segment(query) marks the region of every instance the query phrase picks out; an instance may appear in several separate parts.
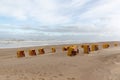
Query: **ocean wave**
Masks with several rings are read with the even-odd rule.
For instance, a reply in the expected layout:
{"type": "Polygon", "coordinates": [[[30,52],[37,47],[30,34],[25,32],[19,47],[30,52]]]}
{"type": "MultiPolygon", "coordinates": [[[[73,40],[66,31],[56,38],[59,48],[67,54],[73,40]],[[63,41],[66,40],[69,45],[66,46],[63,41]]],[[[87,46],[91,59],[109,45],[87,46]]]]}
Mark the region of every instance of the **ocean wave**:
{"type": "Polygon", "coordinates": [[[17,40],[19,41],[16,40],[14,41],[0,41],[0,48],[13,48],[26,47],[39,46],[50,45],[54,45],[65,44],[69,44],[82,43],[79,41],[71,41],[73,40],[59,41],[55,40],[49,41],[50,40],[46,41],[21,41],[17,40]]]}

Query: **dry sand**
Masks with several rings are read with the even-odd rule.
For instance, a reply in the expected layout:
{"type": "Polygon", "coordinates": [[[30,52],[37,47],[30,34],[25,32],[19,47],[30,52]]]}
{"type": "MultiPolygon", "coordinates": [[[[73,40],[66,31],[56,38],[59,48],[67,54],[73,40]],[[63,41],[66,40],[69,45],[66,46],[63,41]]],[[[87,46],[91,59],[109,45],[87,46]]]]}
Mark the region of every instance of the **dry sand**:
{"type": "MultiPolygon", "coordinates": [[[[31,57],[28,54],[28,50],[31,49],[37,49],[42,47],[19,48],[21,49],[20,50],[25,50],[26,57],[22,58],[16,58],[16,51],[19,49],[14,48],[10,49],[0,49],[0,80],[120,80],[120,47],[111,47],[107,49],[100,49],[99,51],[91,52],[91,53],[87,55],[83,54],[83,50],[79,47],[80,53],[76,56],[72,57],[66,56],[66,53],[68,52],[63,52],[61,47],[65,45],[61,45],[61,46],[53,46],[57,48],[57,52],[52,54],[50,50],[52,46],[44,46],[41,48],[45,48],[46,54],[42,55],[39,55],[31,57]]],[[[99,43],[100,46],[103,43],[99,43]]]]}

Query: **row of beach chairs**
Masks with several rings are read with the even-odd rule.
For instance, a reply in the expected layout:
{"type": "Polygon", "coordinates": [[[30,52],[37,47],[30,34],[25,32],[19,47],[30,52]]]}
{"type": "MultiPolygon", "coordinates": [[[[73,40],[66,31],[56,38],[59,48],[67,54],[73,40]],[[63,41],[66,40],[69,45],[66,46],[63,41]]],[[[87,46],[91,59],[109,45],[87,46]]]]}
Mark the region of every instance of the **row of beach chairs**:
{"type": "MultiPolygon", "coordinates": [[[[24,50],[18,50],[17,52],[17,56],[18,58],[23,57],[25,57],[25,53],[24,50]]],[[[33,49],[28,51],[30,57],[31,56],[36,56],[37,55],[35,50],[33,49]]],[[[45,54],[45,52],[44,48],[40,48],[39,50],[38,48],[38,55],[45,54]]],[[[51,48],[52,51],[50,52],[55,53],[56,51],[56,49],[55,48],[51,48]]]]}
{"type": "MultiPolygon", "coordinates": [[[[78,54],[79,52],[78,46],[74,45],[70,46],[64,46],[62,49],[63,51],[67,51],[67,55],[70,56],[74,56],[78,54]]],[[[95,44],[90,45],[86,44],[82,44],[84,45],[81,45],[81,47],[83,50],[84,54],[88,54],[92,51],[96,51],[99,50],[99,45],[95,44]]],[[[17,52],[17,56],[18,58],[23,57],[25,57],[25,53],[24,50],[18,50],[17,52]]],[[[38,55],[45,54],[45,52],[44,48],[40,48],[39,50],[38,48],[38,55]]],[[[28,53],[29,51],[29,56],[33,56],[37,55],[35,50],[29,50],[28,53]]],[[[106,49],[110,47],[110,44],[107,43],[102,45],[102,49],[106,49]]],[[[51,48],[51,52],[54,53],[56,52],[56,48],[51,48]]],[[[118,44],[114,44],[114,46],[118,46],[118,44]]]]}

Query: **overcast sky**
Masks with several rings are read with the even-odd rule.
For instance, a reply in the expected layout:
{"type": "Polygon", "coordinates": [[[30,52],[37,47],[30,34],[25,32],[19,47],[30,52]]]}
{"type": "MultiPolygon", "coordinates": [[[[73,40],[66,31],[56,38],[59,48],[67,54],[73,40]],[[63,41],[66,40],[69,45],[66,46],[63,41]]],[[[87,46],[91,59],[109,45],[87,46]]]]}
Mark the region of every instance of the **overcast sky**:
{"type": "Polygon", "coordinates": [[[0,0],[0,39],[14,39],[33,40],[46,40],[50,39],[50,40],[54,39],[63,40],[74,40],[93,41],[113,40],[120,40],[120,0],[0,0]]]}

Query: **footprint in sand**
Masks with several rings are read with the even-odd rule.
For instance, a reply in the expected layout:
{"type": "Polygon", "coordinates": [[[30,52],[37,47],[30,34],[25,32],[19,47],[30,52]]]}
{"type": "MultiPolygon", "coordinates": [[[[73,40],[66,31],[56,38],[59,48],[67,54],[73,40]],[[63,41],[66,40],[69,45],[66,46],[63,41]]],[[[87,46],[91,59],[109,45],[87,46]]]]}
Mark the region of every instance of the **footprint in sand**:
{"type": "Polygon", "coordinates": [[[59,78],[57,76],[53,76],[55,78],[59,78]]]}
{"type": "Polygon", "coordinates": [[[11,76],[6,76],[7,79],[11,78],[9,77],[11,76]]]}
{"type": "Polygon", "coordinates": [[[63,74],[59,74],[59,76],[63,76],[63,74]]]}
{"type": "Polygon", "coordinates": [[[67,78],[67,80],[75,80],[75,78],[71,77],[73,78],[67,78]]]}
{"type": "Polygon", "coordinates": [[[43,78],[39,78],[39,80],[46,80],[43,78]]]}

